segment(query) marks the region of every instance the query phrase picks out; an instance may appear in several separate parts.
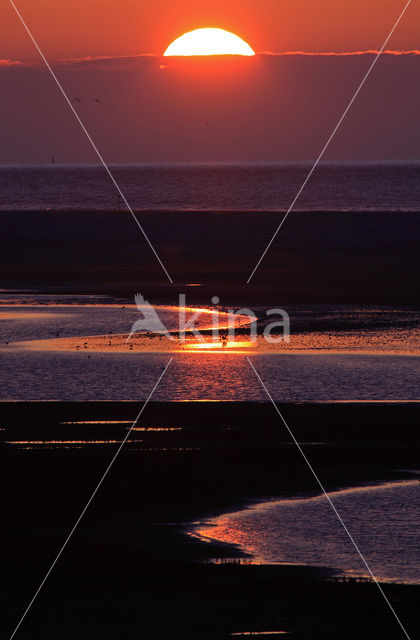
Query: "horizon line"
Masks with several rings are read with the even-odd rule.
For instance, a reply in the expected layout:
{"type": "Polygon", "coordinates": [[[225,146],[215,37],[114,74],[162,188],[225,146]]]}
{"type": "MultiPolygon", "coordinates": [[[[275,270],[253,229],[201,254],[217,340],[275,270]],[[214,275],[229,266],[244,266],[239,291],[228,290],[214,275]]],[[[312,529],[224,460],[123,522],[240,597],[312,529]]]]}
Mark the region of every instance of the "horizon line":
{"type": "MultiPolygon", "coordinates": [[[[420,56],[420,49],[411,49],[407,50],[395,49],[389,49],[381,52],[376,49],[368,49],[366,50],[342,51],[323,51],[317,52],[300,50],[272,51],[267,50],[263,51],[256,51],[254,56],[281,57],[291,57],[295,56],[300,57],[357,57],[367,55],[380,55],[400,57],[411,56],[420,56]]],[[[139,53],[135,54],[126,54],[111,56],[104,55],[100,56],[86,56],[70,58],[64,58],[55,60],[54,64],[58,66],[68,66],[86,63],[121,61],[130,61],[144,58],[159,59],[163,58],[164,54],[152,53],[139,53]]],[[[18,60],[7,58],[0,58],[0,68],[10,68],[35,67],[42,66],[40,61],[30,61],[18,60]]]]}

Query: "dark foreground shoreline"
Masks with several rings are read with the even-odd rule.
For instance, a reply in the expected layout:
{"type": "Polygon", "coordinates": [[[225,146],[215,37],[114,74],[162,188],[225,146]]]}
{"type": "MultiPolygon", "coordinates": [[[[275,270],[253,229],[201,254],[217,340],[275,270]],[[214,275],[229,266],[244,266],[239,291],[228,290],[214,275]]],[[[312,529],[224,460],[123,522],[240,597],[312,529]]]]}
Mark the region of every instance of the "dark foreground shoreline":
{"type": "MultiPolygon", "coordinates": [[[[40,640],[91,638],[223,638],[242,631],[289,631],[294,638],[392,639],[403,635],[375,584],[354,581],[336,582],[328,568],[237,565],[241,553],[233,547],[201,543],[184,534],[190,522],[258,500],[274,496],[315,493],[314,481],[270,404],[258,403],[150,403],[137,426],[148,430],[133,432],[16,637],[40,640]],[[208,563],[213,558],[230,559],[226,564],[208,563]]],[[[3,507],[2,632],[8,638],[114,453],[142,404],[129,402],[83,403],[5,403],[1,403],[2,485],[6,489],[3,507]],[[64,445],[27,445],[33,440],[68,442],[64,445]],[[109,444],[84,444],[105,439],[109,444]]],[[[299,442],[319,443],[305,445],[305,452],[328,490],[366,483],[410,477],[418,459],[417,430],[420,404],[347,404],[283,405],[282,410],[299,442]]],[[[383,588],[410,634],[418,624],[415,604],[420,587],[388,584],[383,588]]]]}

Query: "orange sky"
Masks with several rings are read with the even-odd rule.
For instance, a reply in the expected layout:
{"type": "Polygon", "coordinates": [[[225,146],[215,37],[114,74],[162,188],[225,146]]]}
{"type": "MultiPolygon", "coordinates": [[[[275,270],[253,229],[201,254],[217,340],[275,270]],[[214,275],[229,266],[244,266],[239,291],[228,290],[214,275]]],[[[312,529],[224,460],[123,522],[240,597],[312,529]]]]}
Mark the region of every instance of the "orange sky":
{"type": "MultiPolygon", "coordinates": [[[[140,53],[162,53],[171,41],[184,32],[201,26],[214,26],[231,30],[245,39],[256,51],[275,51],[302,50],[312,52],[362,50],[379,48],[404,4],[404,0],[36,0],[15,0],[17,6],[47,55],[53,59],[84,56],[121,55],[140,53]]],[[[5,0],[0,7],[0,59],[31,61],[38,57],[17,19],[9,3],[5,0]]],[[[420,3],[414,0],[390,44],[392,49],[420,49],[420,3]]]]}
{"type": "MultiPolygon", "coordinates": [[[[77,96],[76,109],[108,161],[125,162],[220,160],[227,161],[311,161],[316,157],[372,62],[372,55],[331,56],[262,56],[235,59],[188,60],[186,65],[158,57],[128,57],[143,54],[161,55],[174,38],[189,30],[205,26],[223,27],[244,38],[258,52],[304,51],[308,53],[362,51],[380,48],[404,5],[404,0],[14,0],[71,99],[77,96]],[[58,60],[105,56],[109,60],[58,65],[58,60]]],[[[3,125],[0,162],[48,162],[53,155],[60,162],[80,162],[97,160],[74,117],[40,59],[8,1],[0,2],[0,121],[3,125]],[[37,64],[8,66],[7,59],[37,64]]],[[[420,142],[419,112],[420,106],[420,55],[382,56],[326,154],[326,159],[419,159],[420,142]]],[[[394,50],[420,50],[420,0],[414,0],[386,48],[394,50]]]]}

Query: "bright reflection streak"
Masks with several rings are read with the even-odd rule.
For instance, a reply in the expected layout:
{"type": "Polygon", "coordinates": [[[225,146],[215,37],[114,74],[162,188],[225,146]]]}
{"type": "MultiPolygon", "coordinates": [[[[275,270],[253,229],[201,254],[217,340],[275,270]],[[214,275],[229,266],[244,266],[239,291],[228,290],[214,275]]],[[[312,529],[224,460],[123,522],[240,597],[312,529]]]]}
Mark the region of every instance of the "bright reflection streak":
{"type": "Polygon", "coordinates": [[[221,342],[217,342],[199,343],[186,345],[186,349],[197,350],[204,350],[219,349],[224,351],[229,349],[248,348],[252,347],[253,343],[250,341],[229,341],[225,343],[221,342]]]}
{"type": "MultiPolygon", "coordinates": [[[[71,445],[82,444],[90,445],[101,444],[116,444],[120,443],[120,440],[44,440],[40,441],[34,440],[24,440],[20,441],[5,441],[6,444],[13,445],[66,445],[73,444],[71,445]]],[[[130,440],[130,443],[138,443],[143,442],[143,440],[130,440]]]]}
{"type": "Polygon", "coordinates": [[[89,420],[85,421],[63,421],[58,424],[65,425],[82,425],[86,424],[91,425],[114,424],[118,425],[123,424],[132,424],[132,420],[89,420]]]}
{"type": "Polygon", "coordinates": [[[244,632],[232,633],[229,635],[234,636],[238,636],[242,637],[254,635],[254,636],[271,635],[288,635],[288,632],[282,631],[262,631],[258,632],[256,631],[253,631],[249,632],[244,632]]]}

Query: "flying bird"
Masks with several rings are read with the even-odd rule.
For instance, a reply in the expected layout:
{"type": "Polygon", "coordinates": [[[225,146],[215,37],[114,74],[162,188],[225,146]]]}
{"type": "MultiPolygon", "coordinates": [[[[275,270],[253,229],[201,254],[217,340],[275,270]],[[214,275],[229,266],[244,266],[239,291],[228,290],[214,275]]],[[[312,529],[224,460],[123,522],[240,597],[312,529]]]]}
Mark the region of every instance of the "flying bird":
{"type": "Polygon", "coordinates": [[[95,102],[99,104],[103,104],[101,100],[97,99],[94,99],[93,102],[95,102]]]}
{"type": "Polygon", "coordinates": [[[77,97],[76,97],[71,101],[81,103],[81,100],[77,97]]]}

